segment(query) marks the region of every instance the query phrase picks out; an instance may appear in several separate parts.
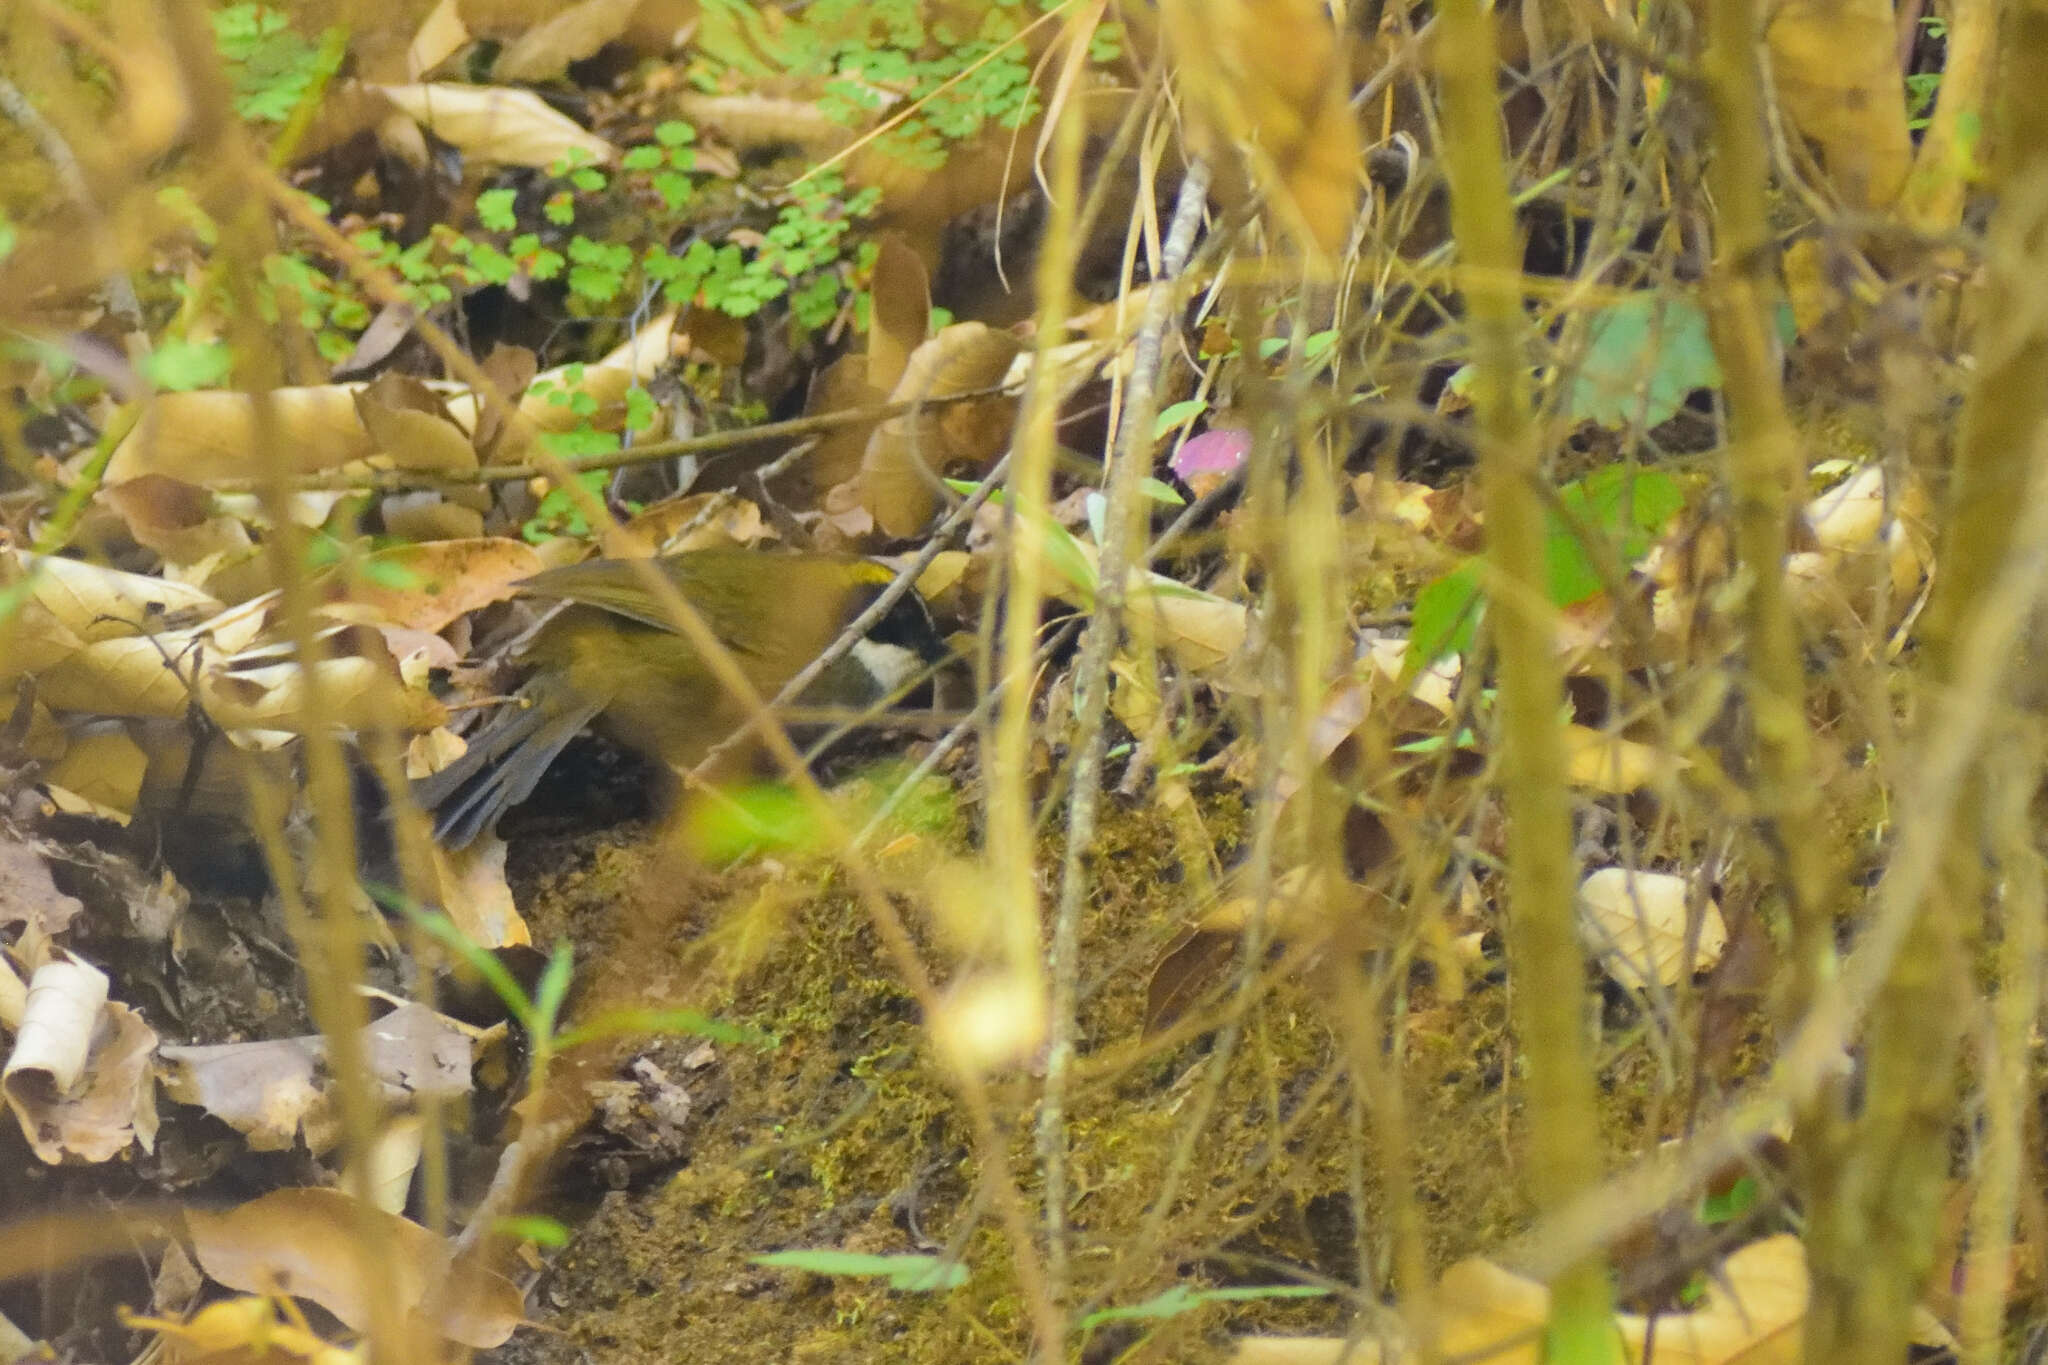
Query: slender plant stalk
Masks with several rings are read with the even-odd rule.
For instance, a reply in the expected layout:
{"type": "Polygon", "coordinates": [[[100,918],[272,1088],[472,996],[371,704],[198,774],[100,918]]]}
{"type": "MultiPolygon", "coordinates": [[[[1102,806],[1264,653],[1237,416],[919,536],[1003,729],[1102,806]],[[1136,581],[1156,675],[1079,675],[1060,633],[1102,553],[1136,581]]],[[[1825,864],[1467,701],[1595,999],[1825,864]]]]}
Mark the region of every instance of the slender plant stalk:
{"type": "MultiPolygon", "coordinates": [[[[1491,590],[1490,621],[1499,656],[1500,780],[1509,819],[1509,942],[1521,1043],[1528,1065],[1531,1181],[1540,1206],[1558,1207],[1599,1180],[1603,1163],[1584,1013],[1585,969],[1576,932],[1569,801],[1562,727],[1562,676],[1545,585],[1545,515],[1537,487],[1543,473],[1524,375],[1526,328],[1518,285],[1520,264],[1496,94],[1497,53],[1492,20],[1476,0],[1448,0],[1438,10],[1440,78],[1446,136],[1445,163],[1473,362],[1491,590]]],[[[1619,1358],[1605,1258],[1588,1254],[1555,1277],[1547,1335],[1551,1359],[1586,1362],[1619,1358]]]]}
{"type": "Polygon", "coordinates": [[[2048,956],[2048,901],[2044,895],[2042,856],[2033,832],[2033,799],[2042,775],[2041,733],[2038,727],[1996,751],[1992,761],[2000,861],[2006,874],[1999,901],[2004,929],[1992,1035],[1984,1051],[1985,1133],[1969,1223],[1968,1255],[1959,1321],[1963,1365],[1997,1365],[2002,1358],[2005,1306],[2012,1283],[2013,1221],[2018,1199],[2027,1109],[2032,1097],[2030,1054],[2042,998],[2044,956],[2048,956]]]}
{"type": "Polygon", "coordinates": [[[1179,293],[1174,286],[1190,254],[1206,202],[1209,177],[1206,163],[1198,159],[1187,168],[1136,344],[1136,355],[1108,480],[1105,541],[1100,557],[1096,598],[1076,673],[1075,761],[1060,893],[1051,942],[1051,1005],[1046,1082],[1038,1118],[1039,1159],[1042,1166],[1049,1267],[1057,1282],[1064,1282],[1068,1270],[1066,1099],[1075,1053],[1080,967],[1080,923],[1089,885],[1087,856],[1094,842],[1101,783],[1111,661],[1123,633],[1130,577],[1143,549],[1143,481],[1151,472],[1158,374],[1162,361],[1163,339],[1179,293]]]}
{"type": "MultiPolygon", "coordinates": [[[[1971,768],[1948,822],[1942,868],[1873,1009],[1867,1045],[1866,1106],[1857,1123],[1857,1147],[1836,1175],[1845,1195],[1828,1206],[1831,1264],[1816,1266],[1815,1300],[1807,1335],[1809,1361],[1861,1361],[1901,1350],[1908,1334],[1908,1308],[1931,1266],[1956,1098],[1955,1069],[1969,992],[1969,949],[1984,909],[1988,859],[2001,853],[1989,827],[1992,804],[1985,764],[1971,768]]],[[[1993,588],[2009,558],[2039,552],[2024,542],[2014,513],[2041,479],[2048,400],[2048,311],[2040,303],[2036,244],[2048,221],[2048,117],[2037,98],[2039,80],[2048,79],[2048,7],[2015,4],[2006,25],[1994,175],[2001,198],[1988,234],[1988,267],[1973,348],[1978,365],[1956,448],[1937,581],[1921,632],[1930,692],[1927,725],[1972,670],[1959,645],[1981,617],[1995,609],[1993,588]]],[[[1993,693],[1984,732],[1991,741],[2002,735],[2009,701],[2036,727],[2042,706],[2037,663],[2015,680],[2018,691],[1993,693]]],[[[2024,613],[2028,652],[2041,648],[2040,616],[2024,613]]]]}
{"type": "MultiPolygon", "coordinates": [[[[1044,547],[1060,395],[1054,369],[1045,356],[1061,335],[1070,310],[1078,245],[1073,230],[1079,206],[1083,121],[1078,102],[1068,100],[1052,124],[1047,189],[1049,205],[1036,273],[1038,357],[1020,416],[1008,492],[1008,559],[1001,631],[1002,701],[983,765],[987,784],[987,845],[992,892],[990,912],[998,918],[1003,970],[1018,1000],[1042,1000],[1045,976],[1035,866],[1029,753],[1035,694],[1031,681],[1044,584],[1044,547]]],[[[1050,1245],[1046,1287],[1063,1323],[1066,1290],[1063,1236],[1050,1245]]],[[[1064,1357],[1064,1324],[1053,1338],[1036,1342],[1035,1357],[1049,1363],[1064,1357]]],[[[1031,1030],[1036,1021],[1021,1020],[1022,1029],[1031,1030]]]]}
{"type": "MultiPolygon", "coordinates": [[[[1791,973],[1779,1014],[1788,1033],[1807,1016],[1837,968],[1825,849],[1804,701],[1804,667],[1784,577],[1788,522],[1805,465],[1787,414],[1772,323],[1774,254],[1766,199],[1769,165],[1758,50],[1760,16],[1755,0],[1712,0],[1702,69],[1713,117],[1714,142],[1707,180],[1717,211],[1707,305],[1710,335],[1723,373],[1730,442],[1726,469],[1735,509],[1735,540],[1743,574],[1749,707],[1756,745],[1756,804],[1766,843],[1766,859],[1780,869],[1780,898],[1791,926],[1791,973]]],[[[1795,1149],[1810,1216],[1809,1257],[1815,1275],[1817,1312],[1809,1316],[1808,1352],[1834,1350],[1828,1323],[1872,1248],[1856,1211],[1855,1181],[1844,1178],[1855,1140],[1846,1112],[1846,1077],[1836,1075],[1798,1105],[1795,1149]]],[[[1856,1358],[1849,1356],[1810,1354],[1812,1360],[1856,1358]]]]}

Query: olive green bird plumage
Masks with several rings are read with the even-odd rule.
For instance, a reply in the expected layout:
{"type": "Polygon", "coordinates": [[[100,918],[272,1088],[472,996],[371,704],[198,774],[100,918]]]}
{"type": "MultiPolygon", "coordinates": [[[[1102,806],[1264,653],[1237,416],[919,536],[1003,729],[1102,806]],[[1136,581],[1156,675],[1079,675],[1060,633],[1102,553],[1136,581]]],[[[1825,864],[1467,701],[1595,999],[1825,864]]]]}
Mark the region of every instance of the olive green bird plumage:
{"type": "MultiPolygon", "coordinates": [[[[685,638],[677,632],[630,562],[595,560],[542,572],[518,585],[524,595],[565,604],[538,628],[521,656],[530,671],[514,703],[499,708],[469,737],[469,749],[446,768],[412,784],[414,798],[434,816],[435,836],[448,848],[467,845],[528,796],[568,742],[587,727],[680,769],[692,766],[746,721],[746,709],[725,691],[685,638]]],[[[840,636],[894,579],[893,570],[855,556],[720,549],[687,552],[655,561],[671,585],[700,613],[758,694],[770,699],[840,636]]],[[[805,706],[865,707],[884,699],[900,680],[901,670],[890,666],[912,659],[935,661],[943,652],[921,599],[912,591],[897,602],[854,651],[838,659],[803,694],[805,706]]]]}

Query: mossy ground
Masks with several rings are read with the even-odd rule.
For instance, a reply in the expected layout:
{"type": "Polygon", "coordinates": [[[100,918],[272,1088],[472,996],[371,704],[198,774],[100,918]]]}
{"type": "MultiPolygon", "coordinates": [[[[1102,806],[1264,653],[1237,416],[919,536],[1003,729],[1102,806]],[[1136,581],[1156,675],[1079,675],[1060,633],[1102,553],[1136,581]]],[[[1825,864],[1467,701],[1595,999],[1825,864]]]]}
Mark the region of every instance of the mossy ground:
{"type": "MultiPolygon", "coordinates": [[[[1020,1359],[1029,1333],[1009,1246],[978,1185],[968,1125],[908,992],[897,980],[859,903],[826,867],[758,862],[723,875],[683,874],[657,844],[615,837],[525,852],[536,939],[569,935],[610,998],[653,994],[776,1037],[775,1047],[720,1047],[714,1066],[687,1078],[695,1100],[687,1163],[603,1197],[547,1271],[534,1303],[548,1334],[527,1333],[505,1359],[993,1362],[1020,1359]],[[792,1247],[888,1254],[946,1250],[971,1270],[964,1287],[946,1294],[893,1293],[879,1282],[756,1267],[750,1256],[792,1247]]],[[[1071,1103],[1076,1281],[1093,1306],[1137,1303],[1173,1284],[1269,1284],[1305,1276],[1356,1283],[1362,1190],[1364,1248],[1383,1271],[1387,1242],[1372,1139],[1354,1121],[1338,1038],[1321,1005],[1318,971],[1279,981],[1251,1011],[1200,1135],[1182,1150],[1218,1061],[1214,1032],[1155,1053],[1142,1046],[1148,978],[1163,948],[1203,907],[1191,903],[1171,823],[1155,806],[1109,806],[1093,861],[1097,893],[1083,931],[1082,1080],[1071,1103]]],[[[1501,1246],[1530,1216],[1520,1165],[1522,1125],[1505,974],[1483,966],[1457,999],[1440,999],[1421,975],[1407,985],[1406,1078],[1420,1206],[1434,1266],[1501,1246]]],[[[1679,1129],[1692,1076],[1646,1011],[1610,996],[1602,1073],[1603,1118],[1617,1159],[1679,1129]]],[[[1207,1307],[1143,1332],[1123,1325],[1100,1330],[1082,1358],[1157,1361],[1221,1358],[1231,1331],[1341,1332],[1352,1310],[1337,1297],[1207,1307]]],[[[1024,1072],[994,1078],[990,1091],[1016,1172],[1035,1170],[1031,1128],[1040,1080],[1024,1072]]],[[[1206,798],[1202,820],[1229,845],[1242,822],[1240,797],[1227,791],[1206,798]]],[[[945,831],[881,859],[946,856],[945,831]]],[[[667,1065],[694,1043],[671,1039],[653,1052],[667,1065]]],[[[1043,866],[1057,869],[1059,848],[1048,840],[1043,866]]]]}

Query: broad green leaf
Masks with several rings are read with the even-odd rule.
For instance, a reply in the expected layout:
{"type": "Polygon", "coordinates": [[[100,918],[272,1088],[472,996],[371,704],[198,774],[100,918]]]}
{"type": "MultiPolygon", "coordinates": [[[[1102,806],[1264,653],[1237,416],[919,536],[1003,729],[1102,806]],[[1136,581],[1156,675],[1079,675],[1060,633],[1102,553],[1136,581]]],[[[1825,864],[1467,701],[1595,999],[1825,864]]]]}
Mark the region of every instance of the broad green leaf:
{"type": "MultiPolygon", "coordinates": [[[[1684,492],[1677,480],[1667,473],[1614,464],[1559,489],[1559,509],[1549,517],[1546,539],[1546,587],[1551,603],[1563,609],[1590,599],[1605,587],[1582,535],[1603,535],[1624,565],[1639,560],[1683,506],[1684,492]]],[[[1417,595],[1403,675],[1412,677],[1446,655],[1469,649],[1484,608],[1480,559],[1474,558],[1427,584],[1417,595]]]]}
{"type": "Polygon", "coordinates": [[[1605,536],[1624,564],[1639,559],[1683,504],[1683,491],[1671,475],[1655,470],[1631,470],[1627,465],[1612,465],[1558,490],[1565,517],[1551,516],[1546,543],[1549,597],[1554,606],[1568,607],[1593,598],[1604,586],[1580,533],[1605,536]]]}
{"type": "Polygon", "coordinates": [[[1176,489],[1160,480],[1148,476],[1141,483],[1142,490],[1150,500],[1171,506],[1185,506],[1186,500],[1176,489]]]}
{"type": "Polygon", "coordinates": [[[1174,403],[1159,412],[1155,420],[1153,435],[1155,440],[1205,412],[1209,406],[1206,400],[1193,398],[1174,403]]]}
{"type": "Polygon", "coordinates": [[[1566,409],[1569,418],[1618,429],[1638,419],[1646,426],[1655,426],[1671,418],[1693,390],[1719,387],[1722,377],[1708,338],[1705,315],[1695,302],[1645,290],[1596,313],[1589,326],[1589,344],[1581,367],[1571,380],[1566,409]]]}
{"type": "Polygon", "coordinates": [[[223,343],[171,339],[158,344],[142,363],[142,371],[157,389],[169,391],[186,391],[220,386],[229,379],[233,366],[232,351],[223,343]]]}
{"type": "Polygon", "coordinates": [[[1482,613],[1480,582],[1482,563],[1475,558],[1426,585],[1417,595],[1413,613],[1409,645],[1404,662],[1404,676],[1412,678],[1446,655],[1469,651],[1482,613]]]}

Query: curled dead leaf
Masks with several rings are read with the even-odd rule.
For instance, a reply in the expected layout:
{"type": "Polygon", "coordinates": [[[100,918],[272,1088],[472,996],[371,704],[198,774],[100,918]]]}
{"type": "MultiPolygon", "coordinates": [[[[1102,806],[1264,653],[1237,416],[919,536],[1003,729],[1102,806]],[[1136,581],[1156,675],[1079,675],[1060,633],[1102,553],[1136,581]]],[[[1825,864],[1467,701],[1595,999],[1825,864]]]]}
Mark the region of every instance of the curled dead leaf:
{"type": "MultiPolygon", "coordinates": [[[[911,536],[928,522],[939,505],[939,473],[955,466],[981,473],[1007,448],[1018,400],[999,395],[934,411],[907,414],[884,422],[872,434],[858,475],[862,502],[887,535],[911,536]]],[[[951,326],[910,353],[902,378],[890,396],[891,403],[955,395],[995,385],[1003,380],[1023,348],[1015,337],[969,321],[951,326]]]]}
{"type": "Polygon", "coordinates": [[[604,165],[616,160],[617,149],[607,140],[581,127],[528,91],[441,83],[369,86],[437,138],[476,162],[543,169],[579,155],[590,164],[604,165]]]}
{"type": "Polygon", "coordinates": [[[408,1317],[430,1306],[436,1315],[430,1326],[449,1339],[482,1350],[502,1344],[523,1321],[523,1295],[505,1278],[467,1263],[448,1268],[449,1249],[444,1241],[411,1221],[360,1205],[337,1189],[281,1189],[222,1213],[188,1211],[186,1222],[199,1263],[211,1279],[245,1293],[287,1292],[318,1304],[356,1331],[370,1326],[372,1293],[392,1293],[398,1313],[408,1317]]]}

